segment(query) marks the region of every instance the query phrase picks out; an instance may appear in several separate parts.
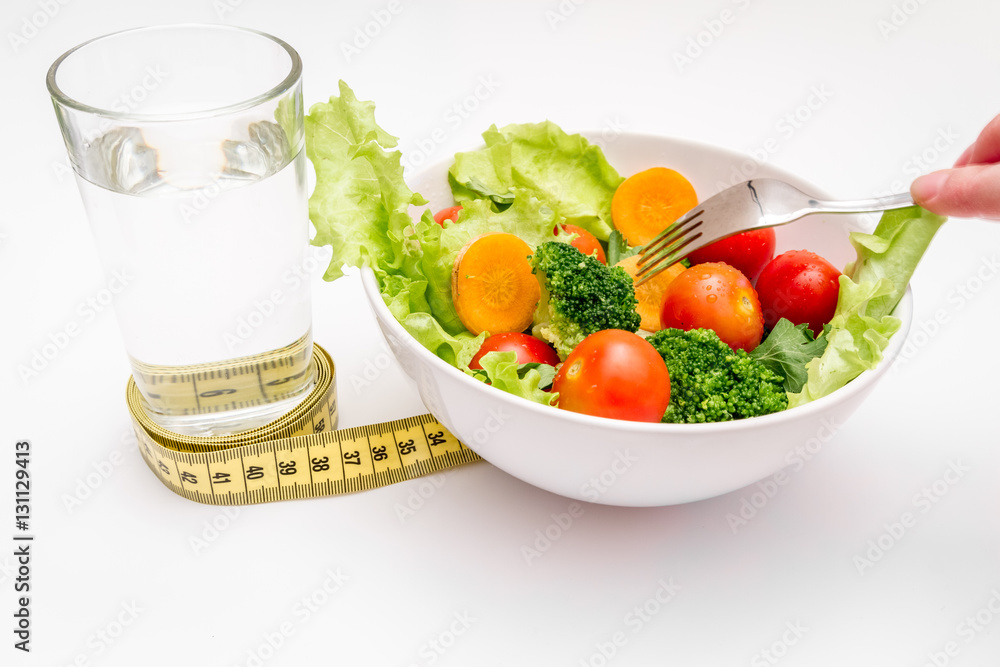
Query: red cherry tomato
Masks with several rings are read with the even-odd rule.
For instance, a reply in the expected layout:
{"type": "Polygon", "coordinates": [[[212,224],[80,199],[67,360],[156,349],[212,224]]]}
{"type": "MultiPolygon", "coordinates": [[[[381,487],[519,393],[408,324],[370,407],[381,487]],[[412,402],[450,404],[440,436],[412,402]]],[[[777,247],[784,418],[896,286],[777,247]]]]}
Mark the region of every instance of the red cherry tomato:
{"type": "Polygon", "coordinates": [[[690,267],[676,277],[667,288],[661,314],[661,325],[665,328],[689,329],[702,328],[714,330],[722,340],[735,350],[742,349],[749,352],[760,343],[763,332],[764,322],[758,297],[750,282],[742,272],[724,263],[706,263],[690,267]]]}
{"type": "MultiPolygon", "coordinates": [[[[596,256],[602,263],[606,263],[606,256],[603,247],[597,238],[590,232],[578,226],[570,224],[562,225],[562,230],[568,233],[578,234],[570,244],[577,248],[585,255],[593,255],[596,251],[596,256]]],[[[554,235],[558,234],[559,228],[558,225],[553,231],[554,235]]]]}
{"type": "Polygon", "coordinates": [[[783,253],[769,263],[758,278],[757,287],[766,326],[772,329],[782,316],[795,324],[806,323],[816,336],[834,315],[839,294],[839,277],[842,273],[823,258],[811,251],[797,250],[783,253]]]}
{"type": "Polygon", "coordinates": [[[723,262],[739,270],[752,282],[756,280],[762,270],[774,257],[776,242],[774,228],[764,228],[740,233],[720,240],[698,249],[687,256],[692,265],[710,262],[723,262]]]}
{"type": "Polygon", "coordinates": [[[588,336],[570,353],[554,378],[553,390],[559,393],[559,408],[581,413],[616,419],[651,422],[660,422],[670,401],[670,379],[665,363],[650,343],[636,334],[620,330],[603,330],[588,336]]]}
{"type": "Polygon", "coordinates": [[[519,365],[529,363],[543,363],[555,366],[559,364],[560,360],[554,348],[538,338],[519,332],[509,332],[492,335],[486,338],[478,351],[471,360],[469,365],[470,369],[481,369],[480,360],[487,353],[493,351],[514,351],[517,355],[517,361],[519,365]]]}
{"type": "Polygon", "coordinates": [[[437,212],[434,216],[434,220],[443,227],[445,220],[449,220],[452,222],[456,222],[460,211],[462,210],[462,206],[459,205],[443,209],[437,212]]]}

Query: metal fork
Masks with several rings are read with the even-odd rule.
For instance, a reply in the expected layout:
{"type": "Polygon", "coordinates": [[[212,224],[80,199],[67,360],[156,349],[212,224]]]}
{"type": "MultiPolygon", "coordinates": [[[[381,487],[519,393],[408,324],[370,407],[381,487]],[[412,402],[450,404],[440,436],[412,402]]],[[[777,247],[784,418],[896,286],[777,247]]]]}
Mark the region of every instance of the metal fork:
{"type": "Polygon", "coordinates": [[[750,180],[733,186],[711,197],[678,219],[640,250],[637,276],[639,285],[696,249],[737,233],[753,229],[783,225],[815,213],[857,213],[882,211],[910,206],[914,204],[908,192],[877,198],[847,201],[830,201],[817,199],[780,180],[763,178],[750,180]]]}

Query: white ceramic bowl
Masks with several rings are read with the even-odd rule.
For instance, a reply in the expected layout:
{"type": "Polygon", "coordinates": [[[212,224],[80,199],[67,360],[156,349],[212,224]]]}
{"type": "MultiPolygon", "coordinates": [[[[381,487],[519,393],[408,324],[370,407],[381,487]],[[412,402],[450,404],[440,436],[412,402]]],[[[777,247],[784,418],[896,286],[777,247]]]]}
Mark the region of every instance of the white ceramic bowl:
{"type": "MultiPolygon", "coordinates": [[[[416,381],[421,398],[431,413],[464,443],[493,465],[532,485],[574,499],[621,506],[655,506],[685,503],[724,494],[765,478],[787,465],[798,447],[815,448],[828,441],[874,387],[900,349],[910,327],[912,300],[909,290],[895,311],[903,325],[890,341],[883,362],[828,397],[781,413],[733,422],[687,425],[637,423],[588,416],[539,405],[491,388],[445,363],[410,337],[386,308],[371,270],[361,272],[364,289],[385,339],[406,373],[416,381]]],[[[689,141],[649,135],[622,134],[602,143],[599,134],[584,134],[603,145],[608,161],[624,176],[655,166],[671,167],[688,176],[701,200],[734,182],[754,177],[777,177],[821,197],[824,191],[768,164],[758,165],[742,153],[689,141]]],[[[842,216],[814,216],[777,229],[778,251],[808,248],[840,267],[855,256],[848,240],[848,225],[859,222],[854,217],[842,216]]],[[[429,200],[432,211],[454,204],[446,178],[451,159],[424,168],[408,182],[429,200]]]]}

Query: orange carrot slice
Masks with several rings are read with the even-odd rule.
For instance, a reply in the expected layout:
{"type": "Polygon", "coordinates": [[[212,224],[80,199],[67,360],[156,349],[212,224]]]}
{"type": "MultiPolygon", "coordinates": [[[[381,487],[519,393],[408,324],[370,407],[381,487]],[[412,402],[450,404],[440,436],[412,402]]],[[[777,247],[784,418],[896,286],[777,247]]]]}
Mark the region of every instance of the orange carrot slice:
{"type": "MultiPolygon", "coordinates": [[[[661,312],[667,288],[674,279],[686,269],[682,264],[678,262],[668,267],[640,286],[635,287],[635,295],[638,302],[636,309],[641,318],[640,329],[651,332],[655,332],[661,329],[661,312]]],[[[632,255],[620,261],[617,266],[621,267],[632,277],[634,282],[637,281],[636,275],[639,269],[638,265],[639,255],[632,255]]]]}
{"type": "Polygon", "coordinates": [[[471,240],[457,255],[452,273],[451,288],[454,306],[459,319],[470,332],[477,335],[486,330],[491,334],[525,330],[532,322],[534,312],[540,298],[540,286],[528,260],[533,251],[527,243],[513,234],[496,232],[482,235],[471,240]]]}
{"type": "Polygon", "coordinates": [[[684,176],[671,169],[656,167],[630,176],[618,188],[613,196],[611,208],[613,223],[631,246],[646,244],[671,223],[696,206],[698,202],[694,188],[684,176]]]}

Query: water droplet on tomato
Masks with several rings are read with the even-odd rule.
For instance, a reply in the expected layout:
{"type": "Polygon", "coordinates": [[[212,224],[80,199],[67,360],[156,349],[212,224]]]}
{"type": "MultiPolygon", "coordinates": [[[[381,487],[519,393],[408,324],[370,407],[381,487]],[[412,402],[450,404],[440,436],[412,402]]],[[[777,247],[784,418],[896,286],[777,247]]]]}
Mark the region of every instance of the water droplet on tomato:
{"type": "Polygon", "coordinates": [[[718,299],[717,295],[713,294],[710,294],[706,299],[708,303],[713,303],[718,299]]]}

